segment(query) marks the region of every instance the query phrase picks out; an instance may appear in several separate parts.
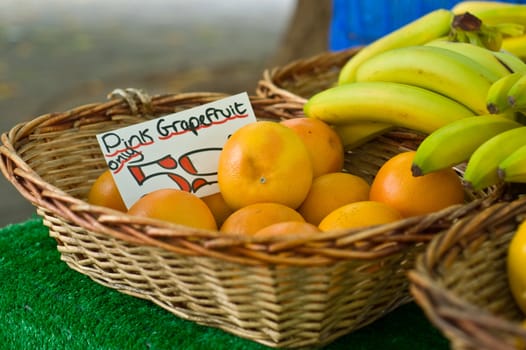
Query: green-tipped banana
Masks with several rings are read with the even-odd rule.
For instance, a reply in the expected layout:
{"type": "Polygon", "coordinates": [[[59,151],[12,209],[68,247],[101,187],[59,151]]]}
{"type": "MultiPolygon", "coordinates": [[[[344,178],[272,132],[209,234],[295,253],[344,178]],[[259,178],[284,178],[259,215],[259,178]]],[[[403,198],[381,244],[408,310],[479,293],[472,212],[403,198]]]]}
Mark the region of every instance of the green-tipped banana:
{"type": "Polygon", "coordinates": [[[469,108],[476,114],[487,114],[486,105],[486,94],[492,83],[509,72],[495,59],[495,65],[502,67],[503,71],[496,74],[472,59],[459,53],[439,47],[421,45],[393,49],[379,54],[363,63],[356,71],[356,82],[377,81],[382,81],[402,83],[421,87],[441,94],[453,99],[469,108]]]}
{"type": "Polygon", "coordinates": [[[511,129],[500,133],[494,136],[483,143],[473,152],[467,163],[463,177],[467,184],[474,190],[481,190],[499,183],[500,179],[498,173],[498,168],[502,161],[518,148],[526,144],[526,125],[520,127],[511,129]]]}
{"type": "Polygon", "coordinates": [[[436,171],[455,166],[468,160],[476,149],[483,143],[492,137],[504,131],[522,126],[521,124],[501,115],[481,115],[452,122],[438,129],[426,137],[418,147],[413,161],[412,170],[414,176],[421,176],[436,171]]]}
{"type": "Polygon", "coordinates": [[[495,114],[502,113],[509,110],[511,106],[509,103],[508,98],[509,91],[514,84],[525,74],[522,73],[513,73],[505,76],[494,82],[490,87],[487,93],[486,101],[487,105],[487,109],[490,113],[495,114]]]}
{"type": "Polygon", "coordinates": [[[487,69],[495,75],[501,77],[510,73],[511,72],[508,67],[499,60],[493,53],[493,51],[481,46],[463,42],[455,42],[441,39],[432,41],[426,44],[426,46],[430,46],[437,47],[453,51],[468,57],[487,69]]]}
{"type": "Polygon", "coordinates": [[[512,108],[518,111],[522,112],[526,111],[526,74],[523,74],[510,88],[508,91],[508,102],[512,108]]]}
{"type": "Polygon", "coordinates": [[[451,11],[443,9],[437,9],[411,22],[400,28],[385,35],[371,43],[362,49],[345,64],[340,72],[338,80],[339,85],[354,82],[356,70],[362,63],[382,52],[396,48],[415,45],[420,45],[435,39],[448,35],[454,14],[451,11]]]}
{"type": "Polygon", "coordinates": [[[513,152],[500,163],[498,167],[498,174],[501,179],[506,182],[526,183],[526,146],[522,146],[513,152]]]}
{"type": "Polygon", "coordinates": [[[335,125],[334,130],[338,133],[346,149],[349,150],[357,147],[393,129],[393,125],[379,122],[359,122],[351,124],[335,125]]]}
{"type": "Polygon", "coordinates": [[[369,121],[384,123],[406,128],[425,133],[430,133],[440,127],[456,120],[475,115],[472,111],[461,104],[447,97],[423,88],[405,84],[386,82],[357,82],[329,88],[311,97],[304,106],[304,111],[307,116],[320,119],[330,124],[338,125],[369,121]]]}
{"type": "MultiPolygon", "coordinates": [[[[493,53],[501,63],[507,67],[510,72],[522,73],[526,74],[526,63],[517,55],[511,52],[505,51],[504,47],[501,51],[493,51],[493,53]]],[[[525,38],[525,50],[526,48],[526,36],[525,38]]],[[[525,52],[526,55],[526,49],[525,52]]]]}

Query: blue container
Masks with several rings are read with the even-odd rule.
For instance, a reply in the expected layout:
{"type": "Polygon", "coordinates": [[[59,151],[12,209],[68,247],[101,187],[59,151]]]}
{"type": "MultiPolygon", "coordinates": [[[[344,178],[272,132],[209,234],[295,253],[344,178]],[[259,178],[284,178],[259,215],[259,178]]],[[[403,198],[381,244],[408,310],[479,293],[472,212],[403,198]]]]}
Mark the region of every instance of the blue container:
{"type": "MultiPolygon", "coordinates": [[[[330,28],[329,49],[334,51],[348,48],[354,46],[367,44],[384,35],[436,9],[441,8],[451,9],[459,1],[447,0],[333,0],[333,15],[330,28]]],[[[524,3],[525,1],[505,1],[512,3],[524,3]]]]}

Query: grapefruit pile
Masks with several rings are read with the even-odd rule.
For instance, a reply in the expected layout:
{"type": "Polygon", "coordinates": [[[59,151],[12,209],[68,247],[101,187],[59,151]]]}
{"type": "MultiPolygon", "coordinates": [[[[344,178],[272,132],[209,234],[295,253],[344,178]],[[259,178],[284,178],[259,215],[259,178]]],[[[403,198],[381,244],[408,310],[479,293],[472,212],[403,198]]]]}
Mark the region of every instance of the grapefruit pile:
{"type": "Polygon", "coordinates": [[[320,120],[309,118],[295,118],[278,122],[260,121],[246,125],[235,131],[225,143],[219,157],[217,173],[220,192],[201,198],[191,193],[176,189],[157,190],[142,197],[127,210],[124,205],[110,173],[107,169],[92,185],[88,198],[88,203],[104,206],[134,215],[148,217],[206,230],[218,230],[223,233],[250,235],[303,234],[384,224],[415,215],[424,215],[464,201],[464,189],[460,179],[453,169],[449,169],[414,178],[410,169],[415,152],[410,151],[401,153],[387,160],[381,167],[371,183],[358,176],[344,170],[344,148],[338,135],[332,127],[320,120]]]}

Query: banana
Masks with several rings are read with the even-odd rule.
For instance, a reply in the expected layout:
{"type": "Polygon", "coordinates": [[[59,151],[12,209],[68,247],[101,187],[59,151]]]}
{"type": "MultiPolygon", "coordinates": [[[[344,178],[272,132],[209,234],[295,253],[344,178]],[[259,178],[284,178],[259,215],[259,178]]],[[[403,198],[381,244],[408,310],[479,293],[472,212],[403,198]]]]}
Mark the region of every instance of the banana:
{"type": "Polygon", "coordinates": [[[481,46],[463,42],[456,42],[440,39],[442,40],[434,40],[424,45],[427,46],[437,47],[453,51],[468,57],[482,66],[495,75],[501,77],[510,73],[511,71],[507,65],[503,64],[493,53],[493,51],[481,46]]]}
{"type": "Polygon", "coordinates": [[[470,109],[447,97],[429,90],[411,85],[383,81],[381,82],[358,82],[331,87],[316,94],[309,98],[304,106],[304,112],[306,116],[320,119],[330,124],[339,125],[367,121],[380,122],[410,129],[428,134],[449,122],[474,115],[470,109]]]}
{"type": "Polygon", "coordinates": [[[512,4],[500,1],[484,1],[464,0],[466,1],[461,1],[454,5],[450,10],[455,14],[461,14],[467,12],[473,12],[509,6],[512,6],[512,4]]]}
{"type": "Polygon", "coordinates": [[[356,72],[356,82],[382,81],[402,83],[421,87],[444,95],[468,107],[476,114],[487,114],[486,103],[487,92],[492,83],[509,72],[495,59],[495,64],[503,67],[503,72],[498,75],[491,72],[483,66],[468,57],[453,51],[438,47],[421,45],[393,49],[379,54],[362,63],[356,72]]]}
{"type": "Polygon", "coordinates": [[[462,14],[468,12],[474,15],[487,24],[512,23],[526,24],[526,5],[513,3],[509,3],[497,1],[462,1],[452,6],[451,11],[456,15],[462,14]]]}
{"type": "Polygon", "coordinates": [[[515,182],[526,183],[526,146],[523,146],[514,151],[501,162],[498,167],[497,171],[500,179],[506,182],[515,182]]]}
{"type": "Polygon", "coordinates": [[[519,72],[526,73],[526,64],[520,57],[526,57],[526,35],[518,37],[505,37],[503,40],[502,49],[498,51],[490,50],[484,47],[468,43],[451,41],[447,38],[443,38],[437,39],[425,44],[427,46],[434,46],[446,48],[468,56],[489,69],[500,73],[504,72],[502,67],[495,65],[495,58],[506,71],[510,73],[519,72]],[[513,50],[508,50],[506,46],[508,42],[514,42],[521,48],[517,48],[524,56],[517,55],[513,50]]]}
{"type": "Polygon", "coordinates": [[[526,58],[526,34],[523,35],[510,37],[504,37],[501,45],[501,49],[514,55],[521,58],[526,58]]]}
{"type": "Polygon", "coordinates": [[[524,74],[508,89],[508,102],[512,108],[518,111],[522,112],[526,111],[526,74],[524,74]]]}
{"type": "Polygon", "coordinates": [[[481,115],[452,122],[438,129],[426,137],[417,148],[412,167],[412,172],[414,176],[421,176],[436,171],[455,166],[469,159],[472,154],[481,144],[497,134],[510,129],[519,127],[522,125],[504,115],[481,115]]]}
{"type": "Polygon", "coordinates": [[[467,185],[476,190],[480,190],[499,183],[500,179],[498,173],[498,168],[501,162],[514,151],[518,148],[526,144],[526,126],[521,126],[500,133],[492,137],[480,145],[472,154],[467,163],[463,177],[467,185]]]}
{"type": "Polygon", "coordinates": [[[345,149],[349,150],[357,147],[371,140],[376,137],[381,135],[394,128],[393,125],[379,122],[365,122],[358,122],[350,124],[339,125],[335,125],[334,129],[340,137],[344,145],[345,149]]]}
{"type": "Polygon", "coordinates": [[[380,53],[394,48],[408,46],[423,44],[437,38],[443,37],[449,33],[453,17],[453,13],[445,9],[437,9],[383,36],[364,47],[343,66],[339,74],[338,81],[338,85],[354,82],[356,69],[364,62],[380,53]]]}
{"type": "Polygon", "coordinates": [[[525,74],[521,73],[511,73],[501,78],[493,83],[490,87],[487,93],[486,101],[487,105],[487,110],[492,114],[497,114],[509,110],[511,106],[508,100],[508,95],[509,91],[514,84],[525,74]]]}
{"type": "MultiPolygon", "coordinates": [[[[491,51],[503,65],[507,67],[510,72],[515,72],[526,73],[526,63],[517,55],[511,52],[506,51],[504,48],[499,51],[491,51]]],[[[524,39],[525,40],[524,44],[526,49],[526,36],[524,39]]],[[[526,50],[524,52],[526,55],[526,50]]]]}

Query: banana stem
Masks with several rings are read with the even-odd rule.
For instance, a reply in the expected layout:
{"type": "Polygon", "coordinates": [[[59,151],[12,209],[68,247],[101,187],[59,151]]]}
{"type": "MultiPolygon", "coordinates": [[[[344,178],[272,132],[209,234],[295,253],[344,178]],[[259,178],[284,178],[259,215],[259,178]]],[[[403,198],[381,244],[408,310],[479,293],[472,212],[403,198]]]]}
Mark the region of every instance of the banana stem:
{"type": "MultiPolygon", "coordinates": [[[[485,25],[481,19],[469,12],[455,15],[451,24],[450,39],[452,41],[468,42],[472,44],[485,47],[493,51],[497,51],[500,50],[502,44],[503,34],[499,27],[485,25]]],[[[504,27],[505,30],[508,27],[504,27]]]]}

